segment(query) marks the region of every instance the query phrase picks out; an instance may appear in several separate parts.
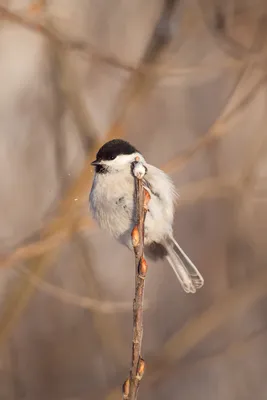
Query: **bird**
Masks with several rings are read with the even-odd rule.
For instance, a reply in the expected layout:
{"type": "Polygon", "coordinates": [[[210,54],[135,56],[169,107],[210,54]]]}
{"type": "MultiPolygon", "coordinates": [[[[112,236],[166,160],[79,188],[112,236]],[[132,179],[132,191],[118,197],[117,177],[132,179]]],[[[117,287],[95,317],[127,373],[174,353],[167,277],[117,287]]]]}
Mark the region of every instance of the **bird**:
{"type": "Polygon", "coordinates": [[[173,182],[169,176],[160,169],[146,162],[144,156],[130,143],[121,139],[114,139],[105,143],[97,152],[95,161],[90,164],[94,167],[94,175],[91,190],[89,196],[89,206],[92,216],[96,221],[101,229],[107,231],[118,241],[132,250],[133,249],[131,233],[137,221],[136,212],[135,179],[132,170],[133,164],[137,158],[143,165],[146,171],[143,182],[150,195],[150,199],[144,225],[144,250],[145,256],[153,260],[166,259],[172,268],[183,289],[187,293],[194,293],[203,286],[204,280],[201,274],[193,263],[174,238],[173,233],[173,226],[175,206],[178,195],[173,182]]]}

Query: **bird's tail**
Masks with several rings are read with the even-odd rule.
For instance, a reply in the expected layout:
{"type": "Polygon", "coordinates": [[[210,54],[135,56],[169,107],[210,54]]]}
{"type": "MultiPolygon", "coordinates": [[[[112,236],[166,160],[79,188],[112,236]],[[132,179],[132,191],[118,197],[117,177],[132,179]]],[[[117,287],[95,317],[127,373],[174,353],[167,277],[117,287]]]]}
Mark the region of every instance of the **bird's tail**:
{"type": "Polygon", "coordinates": [[[182,287],[186,293],[194,293],[203,286],[204,280],[202,276],[198,270],[193,263],[180,247],[173,237],[169,237],[168,239],[164,241],[164,246],[167,252],[166,258],[171,266],[175,274],[180,282],[182,287]]]}

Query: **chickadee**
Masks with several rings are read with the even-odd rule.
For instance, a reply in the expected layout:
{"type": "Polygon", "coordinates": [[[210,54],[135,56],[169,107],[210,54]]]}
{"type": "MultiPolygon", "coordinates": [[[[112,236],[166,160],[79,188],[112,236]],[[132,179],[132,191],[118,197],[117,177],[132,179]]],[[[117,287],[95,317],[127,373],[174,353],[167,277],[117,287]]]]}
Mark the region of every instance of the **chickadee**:
{"type": "Polygon", "coordinates": [[[131,232],[136,223],[135,206],[135,188],[134,177],[132,173],[132,164],[137,156],[146,168],[146,173],[144,177],[144,183],[150,194],[151,198],[148,205],[148,210],[145,221],[144,237],[145,253],[148,257],[154,260],[166,258],[186,293],[194,293],[203,286],[204,280],[195,266],[178,244],[173,237],[173,231],[172,227],[174,215],[174,205],[176,194],[174,186],[170,178],[161,170],[147,163],[141,153],[128,142],[116,138],[104,144],[99,150],[96,156],[96,160],[91,163],[95,168],[95,173],[89,199],[92,215],[102,229],[109,231],[118,241],[132,249],[131,232]]]}

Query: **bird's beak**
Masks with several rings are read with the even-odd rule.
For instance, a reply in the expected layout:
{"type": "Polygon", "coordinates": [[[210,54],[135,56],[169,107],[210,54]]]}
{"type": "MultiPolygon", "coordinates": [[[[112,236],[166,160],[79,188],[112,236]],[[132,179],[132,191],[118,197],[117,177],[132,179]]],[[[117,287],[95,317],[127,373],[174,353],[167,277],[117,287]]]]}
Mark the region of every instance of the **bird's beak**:
{"type": "Polygon", "coordinates": [[[92,162],[91,163],[92,166],[96,166],[100,164],[100,162],[96,160],[92,162]]]}

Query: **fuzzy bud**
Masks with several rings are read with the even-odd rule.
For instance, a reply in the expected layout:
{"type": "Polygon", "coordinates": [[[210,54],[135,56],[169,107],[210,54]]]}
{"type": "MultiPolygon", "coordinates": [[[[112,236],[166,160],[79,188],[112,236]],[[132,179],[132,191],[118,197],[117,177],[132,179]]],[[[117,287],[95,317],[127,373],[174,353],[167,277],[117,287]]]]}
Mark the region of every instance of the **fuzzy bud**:
{"type": "Polygon", "coordinates": [[[141,179],[144,177],[147,171],[147,169],[142,162],[138,161],[136,161],[133,166],[133,174],[136,178],[141,179]]]}
{"type": "Polygon", "coordinates": [[[141,380],[144,374],[145,368],[145,361],[141,358],[139,358],[139,360],[137,368],[137,373],[136,378],[139,380],[141,380]]]}
{"type": "Polygon", "coordinates": [[[132,231],[132,241],[133,247],[137,247],[140,243],[139,233],[138,228],[138,226],[135,226],[132,231]]]}
{"type": "Polygon", "coordinates": [[[149,208],[148,205],[151,198],[151,196],[148,190],[144,189],[144,207],[145,211],[148,211],[149,208]]]}
{"type": "Polygon", "coordinates": [[[145,278],[147,273],[148,266],[146,261],[144,257],[142,257],[139,264],[138,270],[138,274],[140,278],[145,278]]]}
{"type": "Polygon", "coordinates": [[[129,394],[130,390],[130,380],[128,377],[123,384],[122,389],[123,395],[123,399],[128,399],[129,394]]]}

